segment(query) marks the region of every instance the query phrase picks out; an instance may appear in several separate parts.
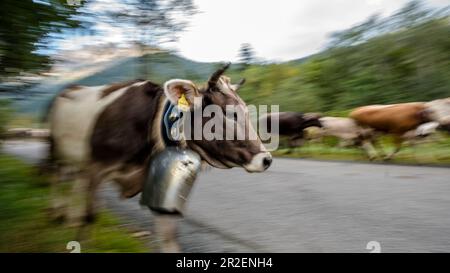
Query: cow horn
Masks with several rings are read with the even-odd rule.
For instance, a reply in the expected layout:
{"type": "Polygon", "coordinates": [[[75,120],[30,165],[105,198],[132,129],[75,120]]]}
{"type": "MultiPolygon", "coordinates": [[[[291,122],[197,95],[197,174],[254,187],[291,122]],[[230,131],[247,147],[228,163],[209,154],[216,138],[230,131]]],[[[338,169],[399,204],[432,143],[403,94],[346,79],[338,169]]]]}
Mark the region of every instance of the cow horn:
{"type": "Polygon", "coordinates": [[[208,87],[211,88],[216,86],[217,82],[222,74],[226,71],[231,64],[232,63],[228,62],[223,67],[219,69],[211,75],[211,76],[208,81],[208,87]]]}
{"type": "Polygon", "coordinates": [[[235,91],[238,91],[242,85],[246,82],[246,79],[244,78],[242,78],[238,83],[233,86],[235,91]]]}

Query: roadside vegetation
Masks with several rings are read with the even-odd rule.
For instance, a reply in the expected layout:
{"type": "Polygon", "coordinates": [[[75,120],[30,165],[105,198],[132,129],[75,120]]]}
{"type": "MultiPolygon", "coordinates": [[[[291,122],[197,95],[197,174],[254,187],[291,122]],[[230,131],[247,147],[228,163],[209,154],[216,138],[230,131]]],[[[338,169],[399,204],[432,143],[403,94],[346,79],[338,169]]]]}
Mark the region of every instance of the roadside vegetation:
{"type": "MultiPolygon", "coordinates": [[[[273,153],[273,156],[293,158],[305,158],[323,160],[332,160],[355,161],[378,163],[385,162],[381,157],[370,162],[366,154],[361,148],[351,147],[339,147],[338,139],[334,137],[325,137],[321,143],[313,142],[307,142],[302,146],[294,148],[289,148],[282,143],[282,147],[273,153]]],[[[450,139],[448,135],[442,134],[437,134],[433,140],[424,140],[420,143],[403,147],[395,157],[386,163],[419,165],[440,166],[450,166],[450,139]]],[[[380,139],[380,144],[386,154],[394,149],[390,137],[387,136],[380,139]]]]}
{"type": "MultiPolygon", "coordinates": [[[[69,228],[62,224],[51,221],[48,212],[50,197],[50,190],[48,178],[38,174],[36,168],[19,160],[0,151],[0,252],[71,252],[65,248],[68,242],[75,240],[77,233],[77,228],[69,228]]],[[[148,252],[149,248],[144,242],[131,236],[132,231],[124,227],[119,219],[109,212],[105,210],[99,214],[98,220],[89,231],[89,235],[81,244],[81,252],[148,252]]],[[[0,100],[0,135],[5,129],[22,127],[31,128],[39,128],[40,124],[37,119],[30,115],[14,113],[8,100],[0,100]]]]}
{"type": "MultiPolygon", "coordinates": [[[[0,252],[71,252],[65,248],[68,242],[75,240],[76,236],[76,229],[52,222],[47,215],[49,205],[50,193],[48,182],[45,177],[38,176],[34,168],[10,156],[0,154],[0,252]]],[[[131,236],[131,231],[121,225],[120,221],[108,211],[102,211],[99,218],[90,231],[90,236],[81,243],[81,252],[149,252],[148,247],[140,240],[131,236]]]]}

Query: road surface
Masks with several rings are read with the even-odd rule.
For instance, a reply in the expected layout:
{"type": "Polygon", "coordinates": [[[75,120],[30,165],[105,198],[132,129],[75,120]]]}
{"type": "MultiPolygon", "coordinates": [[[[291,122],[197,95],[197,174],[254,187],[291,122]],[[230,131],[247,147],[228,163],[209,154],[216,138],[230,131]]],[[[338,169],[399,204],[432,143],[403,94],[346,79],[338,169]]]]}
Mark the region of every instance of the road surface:
{"type": "MultiPolygon", "coordinates": [[[[328,162],[276,158],[268,171],[258,174],[250,174],[240,169],[222,170],[212,169],[201,174],[192,192],[186,217],[180,220],[179,237],[183,250],[187,252],[370,252],[365,248],[370,241],[378,241],[382,252],[450,252],[450,168],[443,168],[328,162]]],[[[101,196],[106,206],[132,225],[147,229],[151,229],[152,221],[149,211],[138,206],[138,198],[121,201],[113,186],[103,186],[101,196]]],[[[22,156],[34,162],[43,153],[42,144],[13,144],[5,145],[4,151],[22,156]]]]}

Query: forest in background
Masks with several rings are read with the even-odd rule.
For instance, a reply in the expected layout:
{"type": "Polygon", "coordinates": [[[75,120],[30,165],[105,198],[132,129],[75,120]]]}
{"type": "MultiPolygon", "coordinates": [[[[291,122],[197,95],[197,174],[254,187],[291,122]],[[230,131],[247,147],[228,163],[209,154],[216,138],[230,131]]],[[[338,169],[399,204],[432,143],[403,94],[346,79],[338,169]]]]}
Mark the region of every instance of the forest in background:
{"type": "Polygon", "coordinates": [[[331,37],[328,49],[309,58],[280,64],[252,65],[246,66],[244,70],[239,72],[248,80],[240,95],[249,103],[258,104],[279,104],[282,111],[321,112],[341,114],[347,110],[358,106],[372,104],[384,104],[414,101],[426,101],[450,96],[450,30],[449,9],[430,10],[417,1],[413,1],[396,13],[386,18],[379,18],[376,14],[361,24],[347,30],[335,33],[331,37]]]}

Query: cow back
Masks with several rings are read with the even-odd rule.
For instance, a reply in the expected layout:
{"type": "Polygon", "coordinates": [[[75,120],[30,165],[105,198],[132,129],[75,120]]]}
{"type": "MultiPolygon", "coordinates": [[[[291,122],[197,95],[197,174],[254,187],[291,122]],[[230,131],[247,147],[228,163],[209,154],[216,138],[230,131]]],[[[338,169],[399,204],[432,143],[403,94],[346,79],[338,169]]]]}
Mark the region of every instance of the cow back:
{"type": "Polygon", "coordinates": [[[402,134],[415,128],[426,121],[421,114],[425,109],[425,104],[421,102],[416,102],[412,103],[408,103],[387,105],[377,105],[365,106],[357,108],[350,113],[350,117],[354,119],[359,125],[371,127],[376,130],[388,133],[402,134]]]}

